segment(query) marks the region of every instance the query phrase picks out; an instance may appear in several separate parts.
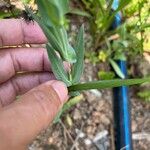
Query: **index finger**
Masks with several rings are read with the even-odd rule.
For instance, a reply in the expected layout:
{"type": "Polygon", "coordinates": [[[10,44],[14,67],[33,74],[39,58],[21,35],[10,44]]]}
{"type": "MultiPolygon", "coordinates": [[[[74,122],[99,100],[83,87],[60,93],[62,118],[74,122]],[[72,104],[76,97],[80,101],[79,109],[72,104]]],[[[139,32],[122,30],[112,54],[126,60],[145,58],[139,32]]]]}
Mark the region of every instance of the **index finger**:
{"type": "Polygon", "coordinates": [[[46,43],[46,38],[44,34],[39,26],[35,21],[33,22],[27,22],[21,19],[2,19],[4,20],[0,20],[0,47],[7,46],[14,46],[24,44],[42,44],[46,43]]]}

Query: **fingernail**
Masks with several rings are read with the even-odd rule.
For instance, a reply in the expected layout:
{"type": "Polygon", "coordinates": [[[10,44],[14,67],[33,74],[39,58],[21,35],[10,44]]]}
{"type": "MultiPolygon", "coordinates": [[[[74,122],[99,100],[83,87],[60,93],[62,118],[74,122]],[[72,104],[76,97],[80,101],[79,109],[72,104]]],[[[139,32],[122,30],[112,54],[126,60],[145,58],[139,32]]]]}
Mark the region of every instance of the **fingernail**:
{"type": "Polygon", "coordinates": [[[68,99],[68,92],[67,87],[64,83],[60,81],[54,81],[56,80],[52,81],[51,80],[51,85],[57,93],[60,99],[63,103],[68,99]]]}

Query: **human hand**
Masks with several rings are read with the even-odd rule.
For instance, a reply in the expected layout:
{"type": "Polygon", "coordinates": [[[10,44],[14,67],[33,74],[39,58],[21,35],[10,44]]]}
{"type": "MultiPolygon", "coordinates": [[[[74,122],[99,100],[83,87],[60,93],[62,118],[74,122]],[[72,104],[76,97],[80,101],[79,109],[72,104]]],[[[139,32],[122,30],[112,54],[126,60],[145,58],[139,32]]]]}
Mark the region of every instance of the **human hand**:
{"type": "Polygon", "coordinates": [[[25,21],[17,19],[11,19],[7,20],[1,20],[0,23],[0,82],[0,150],[22,150],[26,149],[28,144],[44,129],[51,123],[54,117],[62,105],[67,99],[67,89],[64,83],[55,80],[55,78],[50,69],[50,64],[45,48],[39,48],[4,48],[4,46],[11,46],[25,44],[25,43],[32,44],[39,44],[46,43],[46,39],[42,32],[40,28],[35,22],[27,24],[25,21]],[[17,95],[21,95],[19,100],[15,101],[17,95]],[[19,74],[17,72],[23,72],[19,74]]]}

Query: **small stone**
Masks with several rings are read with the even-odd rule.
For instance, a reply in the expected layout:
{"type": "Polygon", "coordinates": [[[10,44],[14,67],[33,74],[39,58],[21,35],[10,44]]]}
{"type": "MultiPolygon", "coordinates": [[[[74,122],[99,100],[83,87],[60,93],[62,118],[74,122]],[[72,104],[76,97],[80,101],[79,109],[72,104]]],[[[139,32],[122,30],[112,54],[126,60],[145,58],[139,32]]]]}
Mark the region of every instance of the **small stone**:
{"type": "Polygon", "coordinates": [[[87,102],[88,100],[89,104],[91,104],[95,101],[97,97],[93,94],[90,93],[92,92],[86,92],[87,102]]]}
{"type": "Polygon", "coordinates": [[[104,104],[105,106],[106,101],[102,100],[100,100],[97,104],[95,108],[97,111],[102,111],[103,109],[104,104]]]}
{"type": "Polygon", "coordinates": [[[92,143],[93,142],[89,139],[85,139],[84,141],[85,145],[91,145],[92,143]]]}
{"type": "Polygon", "coordinates": [[[97,97],[100,97],[98,98],[102,97],[102,94],[99,90],[93,89],[89,91],[91,92],[91,93],[97,97]]]}
{"type": "Polygon", "coordinates": [[[83,119],[87,119],[87,116],[85,115],[83,115],[83,119]]]}
{"type": "Polygon", "coordinates": [[[93,141],[96,142],[102,139],[102,138],[106,138],[107,134],[108,136],[108,132],[109,131],[106,130],[102,131],[96,134],[95,139],[94,137],[93,141]]]}
{"type": "Polygon", "coordinates": [[[48,144],[52,144],[53,142],[53,138],[51,137],[49,137],[48,142],[48,144]]]}
{"type": "Polygon", "coordinates": [[[92,116],[94,119],[93,118],[94,123],[97,123],[95,124],[100,123],[100,121],[101,113],[97,111],[94,111],[92,115],[92,116]]]}
{"type": "Polygon", "coordinates": [[[93,106],[89,106],[87,114],[89,112],[91,112],[93,111],[93,106]]]}
{"type": "Polygon", "coordinates": [[[110,123],[110,119],[104,114],[102,114],[100,119],[102,120],[100,121],[106,125],[109,125],[110,123]]]}
{"type": "Polygon", "coordinates": [[[73,115],[73,119],[76,120],[81,119],[82,118],[79,110],[77,109],[76,108],[73,115]]]}
{"type": "Polygon", "coordinates": [[[80,130],[79,129],[75,129],[76,132],[79,138],[81,138],[85,137],[85,133],[84,133],[80,130]]]}
{"type": "Polygon", "coordinates": [[[87,134],[91,134],[93,129],[93,127],[92,126],[88,126],[86,129],[87,134]]]}
{"type": "Polygon", "coordinates": [[[87,123],[87,125],[91,125],[92,123],[92,122],[91,118],[88,118],[87,123]]]}
{"type": "Polygon", "coordinates": [[[132,125],[131,129],[132,127],[132,132],[135,132],[137,128],[137,122],[136,121],[132,121],[132,125]]]}

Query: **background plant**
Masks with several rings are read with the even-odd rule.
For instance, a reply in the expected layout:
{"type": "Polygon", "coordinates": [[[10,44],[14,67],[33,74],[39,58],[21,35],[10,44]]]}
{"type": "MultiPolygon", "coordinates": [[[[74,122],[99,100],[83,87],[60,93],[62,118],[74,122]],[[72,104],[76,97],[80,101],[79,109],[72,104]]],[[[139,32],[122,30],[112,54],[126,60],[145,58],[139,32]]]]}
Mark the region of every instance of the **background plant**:
{"type": "MultiPolygon", "coordinates": [[[[149,48],[150,50],[149,44],[150,46],[149,37],[150,24],[149,19],[150,18],[149,14],[150,8],[149,10],[150,1],[146,0],[124,1],[120,1],[120,4],[118,8],[114,11],[112,10],[113,4],[113,0],[108,1],[104,0],[100,1],[101,0],[82,0],[80,9],[89,13],[90,17],[87,18],[90,20],[90,29],[94,42],[92,47],[95,47],[91,50],[96,52],[100,62],[105,62],[103,61],[110,62],[111,66],[113,60],[126,60],[126,57],[130,59],[130,58],[134,57],[134,58],[140,55],[142,56],[143,52],[148,50],[149,48]],[[123,17],[122,25],[117,28],[118,29],[112,30],[112,27],[111,29],[113,19],[118,12],[122,11],[122,19],[123,17]],[[111,57],[112,61],[110,61],[111,57]]],[[[117,69],[113,67],[116,73],[118,72],[118,69],[117,69]]],[[[91,61],[96,59],[97,58],[92,58],[91,61]]]]}
{"type": "MultiPolygon", "coordinates": [[[[91,28],[90,28],[95,38],[95,44],[94,42],[95,48],[96,49],[98,49],[104,41],[106,37],[111,40],[112,40],[112,38],[118,39],[118,37],[121,37],[121,41],[128,39],[129,43],[130,41],[134,42],[134,38],[137,39],[137,37],[135,33],[139,33],[142,31],[143,36],[150,26],[149,21],[149,7],[148,7],[150,2],[147,0],[124,1],[123,0],[120,4],[120,5],[115,12],[112,9],[113,4],[113,0],[108,1],[102,0],[103,1],[95,0],[82,0],[82,5],[83,5],[82,9],[87,11],[91,16],[90,18],[91,28]],[[123,19],[122,26],[118,29],[113,31],[111,30],[110,29],[114,15],[121,10],[123,19]],[[115,37],[110,38],[111,36],[116,34],[120,35],[115,37]]],[[[130,48],[134,48],[133,45],[131,46],[131,42],[130,45],[129,49],[130,48]]],[[[136,51],[139,52],[139,48],[135,48],[136,51]]],[[[144,38],[142,42],[146,41],[146,39],[144,38]]],[[[127,46],[124,45],[125,50],[127,46]]],[[[136,39],[135,43],[137,43],[138,42],[136,39]]],[[[139,41],[141,41],[141,38],[139,38],[139,41]]],[[[135,55],[137,54],[136,52],[135,55]]]]}
{"type": "Polygon", "coordinates": [[[149,90],[146,90],[138,92],[138,94],[137,95],[145,101],[148,102],[150,102],[150,91],[149,90]]]}

